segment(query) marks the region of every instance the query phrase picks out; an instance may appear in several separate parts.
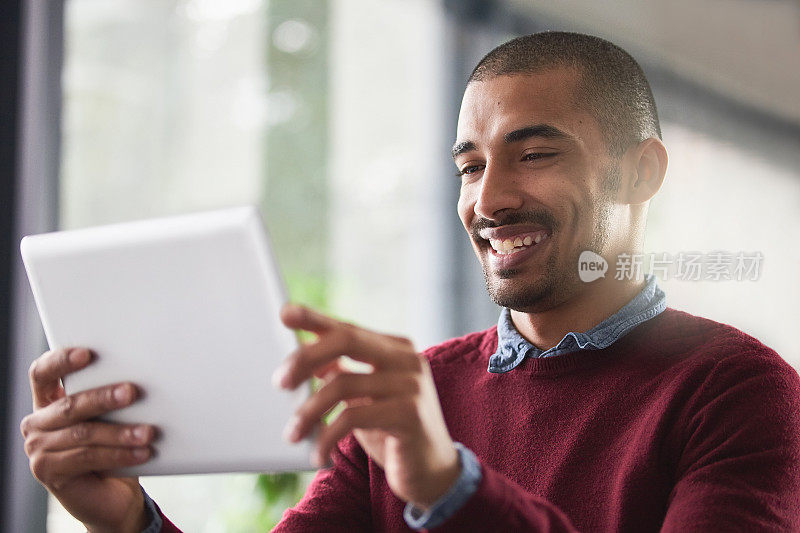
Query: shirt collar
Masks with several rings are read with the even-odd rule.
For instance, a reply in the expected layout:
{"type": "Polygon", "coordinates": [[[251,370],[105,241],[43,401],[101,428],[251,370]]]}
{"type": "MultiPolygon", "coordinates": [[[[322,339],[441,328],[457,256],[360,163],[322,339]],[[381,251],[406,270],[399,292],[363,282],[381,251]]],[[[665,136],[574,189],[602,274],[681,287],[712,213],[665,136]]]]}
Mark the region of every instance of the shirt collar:
{"type": "Polygon", "coordinates": [[[515,368],[527,357],[550,357],[576,351],[602,349],[608,347],[638,325],[656,316],[666,309],[666,295],[658,286],[654,275],[648,273],[645,277],[646,284],[643,289],[629,302],[613,315],[604,320],[586,332],[568,332],[557,345],[543,351],[524,339],[514,326],[509,309],[503,307],[498,323],[498,347],[496,352],[490,357],[488,371],[494,373],[505,373],[515,368]]]}

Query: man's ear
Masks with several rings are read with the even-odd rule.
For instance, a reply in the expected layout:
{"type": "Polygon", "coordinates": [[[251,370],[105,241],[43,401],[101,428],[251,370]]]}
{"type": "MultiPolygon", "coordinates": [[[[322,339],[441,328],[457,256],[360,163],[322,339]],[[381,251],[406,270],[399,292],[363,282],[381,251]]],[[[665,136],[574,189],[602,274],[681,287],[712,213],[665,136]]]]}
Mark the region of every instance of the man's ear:
{"type": "Polygon", "coordinates": [[[623,168],[627,169],[627,179],[622,181],[619,193],[619,198],[622,202],[630,204],[642,204],[651,199],[661,187],[665,176],[668,161],[668,157],[666,148],[659,138],[652,137],[643,141],[636,146],[630,148],[624,157],[625,161],[623,168]]]}

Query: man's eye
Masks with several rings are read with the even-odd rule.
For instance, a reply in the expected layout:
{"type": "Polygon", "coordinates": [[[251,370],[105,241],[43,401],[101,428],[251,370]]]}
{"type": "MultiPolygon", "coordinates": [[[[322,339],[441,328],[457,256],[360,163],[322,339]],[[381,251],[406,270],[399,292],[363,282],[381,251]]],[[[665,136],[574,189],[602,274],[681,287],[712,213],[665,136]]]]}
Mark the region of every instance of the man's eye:
{"type": "Polygon", "coordinates": [[[481,169],[481,165],[471,165],[465,167],[457,172],[456,176],[462,176],[466,175],[471,174],[481,169]]]}
{"type": "Polygon", "coordinates": [[[543,159],[557,155],[555,152],[537,153],[528,153],[523,156],[523,160],[531,161],[536,160],[543,159]]]}

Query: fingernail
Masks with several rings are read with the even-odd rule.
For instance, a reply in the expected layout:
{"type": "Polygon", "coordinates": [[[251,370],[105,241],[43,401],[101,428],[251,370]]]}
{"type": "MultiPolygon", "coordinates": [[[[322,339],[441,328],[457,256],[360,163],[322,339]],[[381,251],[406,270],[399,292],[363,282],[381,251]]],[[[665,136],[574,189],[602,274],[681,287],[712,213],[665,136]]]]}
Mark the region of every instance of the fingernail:
{"type": "Polygon", "coordinates": [[[131,394],[130,388],[124,385],[119,385],[121,386],[116,387],[113,392],[114,398],[117,402],[121,404],[125,403],[130,400],[131,394]]]}
{"type": "Polygon", "coordinates": [[[69,355],[70,363],[75,366],[81,365],[87,363],[90,355],[88,350],[84,349],[73,349],[69,355]]]}
{"type": "Polygon", "coordinates": [[[138,426],[133,429],[133,435],[135,440],[141,442],[145,441],[148,435],[148,428],[145,426],[138,426]]]}
{"type": "Polygon", "coordinates": [[[284,440],[291,442],[295,442],[299,440],[300,434],[300,418],[297,416],[293,416],[287,424],[284,430],[283,435],[284,440]]]}
{"type": "Polygon", "coordinates": [[[280,388],[285,388],[284,381],[288,373],[288,369],[286,365],[282,365],[272,374],[272,382],[275,387],[280,388]]]}
{"type": "Polygon", "coordinates": [[[140,460],[144,460],[148,458],[150,454],[150,452],[149,448],[135,448],[132,452],[135,459],[140,460]]]}
{"type": "Polygon", "coordinates": [[[287,303],[284,308],[285,315],[294,316],[292,315],[296,316],[303,311],[300,305],[292,303],[287,303]]]}
{"type": "Polygon", "coordinates": [[[312,454],[311,459],[311,464],[316,468],[320,468],[324,465],[324,460],[323,456],[319,450],[315,450],[312,454]]]}

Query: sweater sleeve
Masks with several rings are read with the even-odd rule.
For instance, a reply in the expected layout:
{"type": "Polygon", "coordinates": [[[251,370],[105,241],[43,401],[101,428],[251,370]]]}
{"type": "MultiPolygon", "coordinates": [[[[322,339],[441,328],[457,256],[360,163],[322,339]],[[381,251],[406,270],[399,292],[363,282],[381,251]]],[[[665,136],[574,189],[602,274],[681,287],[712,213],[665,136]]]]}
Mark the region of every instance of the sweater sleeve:
{"type": "Polygon", "coordinates": [[[273,533],[292,532],[300,531],[311,533],[352,533],[367,532],[372,530],[368,460],[367,456],[352,434],[339,442],[332,453],[332,467],[320,469],[298,504],[285,512],[280,523],[273,529],[273,533]]]}
{"type": "Polygon", "coordinates": [[[481,461],[482,478],[476,492],[472,496],[459,510],[440,526],[429,530],[436,533],[472,531],[530,531],[556,533],[577,531],[568,518],[559,508],[546,500],[531,494],[518,484],[481,461]]]}
{"type": "Polygon", "coordinates": [[[678,461],[675,485],[670,494],[668,507],[662,531],[800,531],[800,380],[796,371],[771,350],[739,354],[718,361],[689,403],[683,440],[683,451],[678,461]]]}

